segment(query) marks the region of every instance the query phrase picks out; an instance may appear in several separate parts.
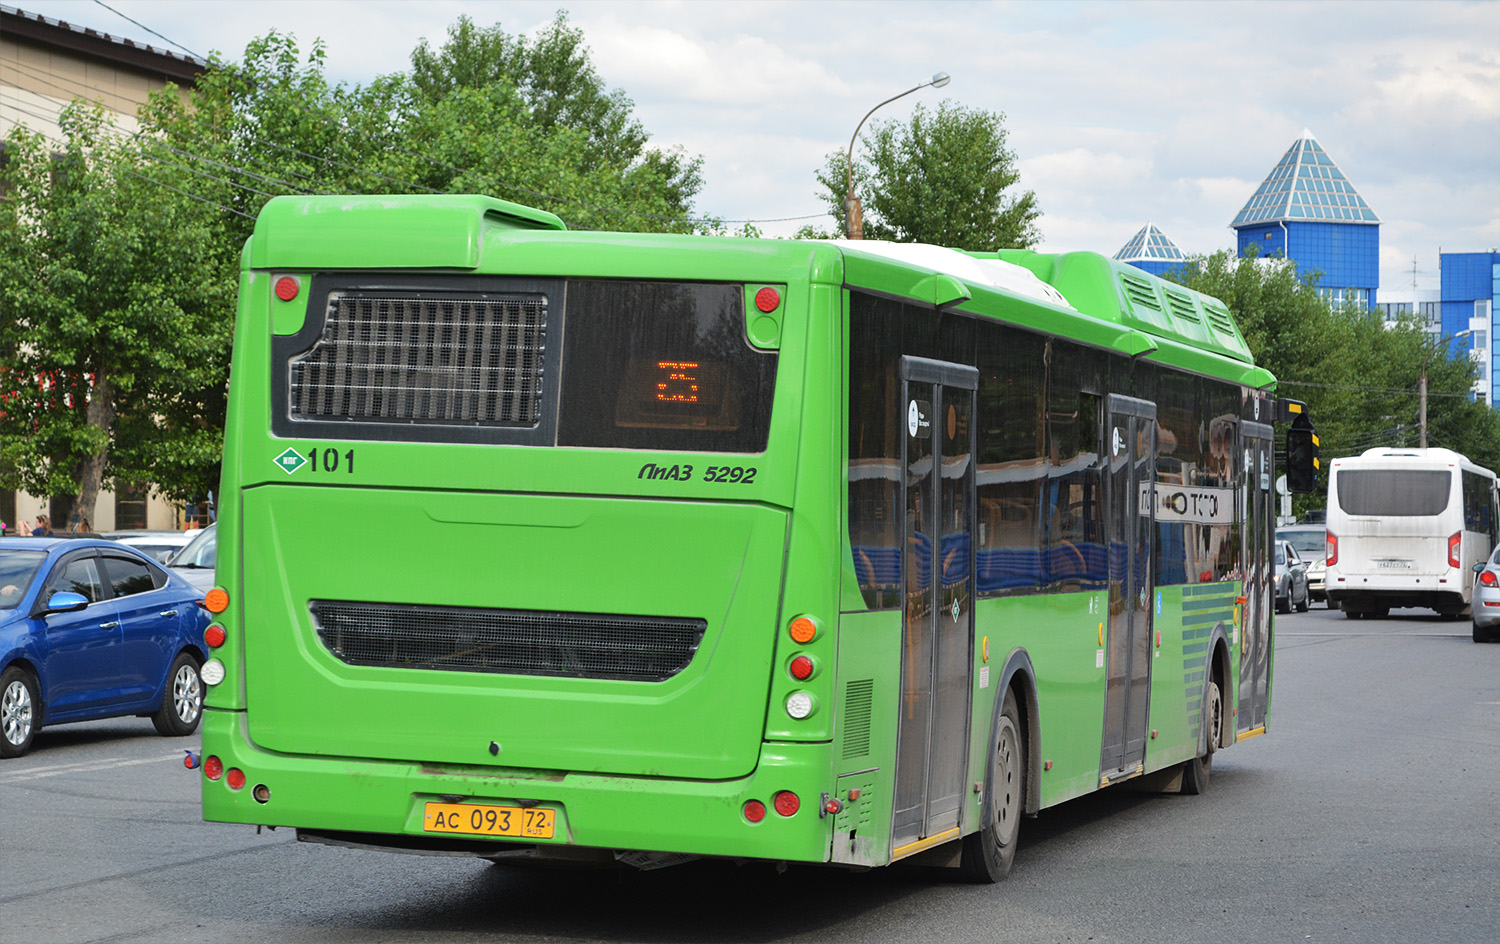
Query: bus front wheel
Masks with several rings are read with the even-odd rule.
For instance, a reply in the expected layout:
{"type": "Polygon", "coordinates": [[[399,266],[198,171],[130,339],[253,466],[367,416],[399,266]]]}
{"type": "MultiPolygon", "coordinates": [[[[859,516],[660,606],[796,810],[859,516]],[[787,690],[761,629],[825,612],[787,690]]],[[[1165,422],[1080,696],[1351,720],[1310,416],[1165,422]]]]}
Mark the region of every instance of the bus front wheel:
{"type": "Polygon", "coordinates": [[[1013,865],[1023,811],[1026,773],[1026,750],[1014,691],[1007,689],[995,728],[990,781],[986,796],[985,815],[986,825],[964,839],[961,867],[966,877],[977,883],[995,883],[1006,877],[1013,865]]]}

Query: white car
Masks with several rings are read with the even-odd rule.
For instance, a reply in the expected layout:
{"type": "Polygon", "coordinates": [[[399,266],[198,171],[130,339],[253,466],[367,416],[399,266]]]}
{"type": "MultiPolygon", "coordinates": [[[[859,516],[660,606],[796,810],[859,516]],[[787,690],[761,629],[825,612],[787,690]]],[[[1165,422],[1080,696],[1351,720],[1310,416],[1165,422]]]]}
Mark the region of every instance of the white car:
{"type": "Polygon", "coordinates": [[[167,562],[171,570],[205,593],[214,587],[216,556],[216,525],[211,525],[196,532],[188,532],[191,541],[167,562]]]}
{"type": "Polygon", "coordinates": [[[153,530],[123,530],[103,533],[102,537],[122,544],[131,546],[161,563],[165,563],[189,543],[197,531],[153,530]]]}

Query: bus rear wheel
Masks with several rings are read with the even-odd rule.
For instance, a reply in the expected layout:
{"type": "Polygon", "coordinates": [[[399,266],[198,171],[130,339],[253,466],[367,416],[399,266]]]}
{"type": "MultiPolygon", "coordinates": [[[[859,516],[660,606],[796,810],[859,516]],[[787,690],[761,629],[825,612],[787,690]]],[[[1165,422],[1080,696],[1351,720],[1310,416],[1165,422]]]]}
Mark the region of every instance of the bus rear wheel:
{"type": "Polygon", "coordinates": [[[1202,724],[1204,731],[1204,749],[1203,754],[1184,762],[1181,792],[1189,795],[1199,795],[1207,791],[1210,778],[1213,757],[1220,739],[1223,721],[1223,707],[1221,691],[1216,680],[1210,680],[1205,693],[1202,724]]]}
{"type": "Polygon", "coordinates": [[[994,732],[991,776],[986,795],[985,814],[986,825],[963,840],[961,869],[966,878],[977,883],[996,883],[1007,876],[1014,862],[1021,818],[1025,807],[1026,751],[1014,692],[1007,689],[994,732]]]}

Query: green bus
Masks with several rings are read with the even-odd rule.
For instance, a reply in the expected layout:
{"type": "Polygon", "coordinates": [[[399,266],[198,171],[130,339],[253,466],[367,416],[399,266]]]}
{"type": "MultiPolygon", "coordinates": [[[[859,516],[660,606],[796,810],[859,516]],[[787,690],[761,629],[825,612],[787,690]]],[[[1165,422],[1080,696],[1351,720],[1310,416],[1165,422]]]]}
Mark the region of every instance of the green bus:
{"type": "Polygon", "coordinates": [[[484,196],[277,197],[266,205],[244,250],[231,379],[203,733],[203,812],[209,821],[295,827],[300,840],[411,851],[661,865],[703,856],[871,867],[915,857],[994,882],[1010,869],[1022,817],[1122,781],[1196,793],[1206,786],[1214,752],[1265,731],[1272,690],[1272,424],[1306,412],[1273,392],[1223,304],[1092,253],[965,253],[928,246],[567,231],[557,216],[484,196]]]}

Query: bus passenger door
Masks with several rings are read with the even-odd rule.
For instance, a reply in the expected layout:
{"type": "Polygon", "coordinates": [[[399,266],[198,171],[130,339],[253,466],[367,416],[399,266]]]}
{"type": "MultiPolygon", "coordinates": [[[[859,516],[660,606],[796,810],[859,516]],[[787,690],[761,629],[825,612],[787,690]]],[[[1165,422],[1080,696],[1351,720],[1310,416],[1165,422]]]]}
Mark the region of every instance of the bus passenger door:
{"type": "Polygon", "coordinates": [[[1246,602],[1242,611],[1240,634],[1240,667],[1234,727],[1237,734],[1263,729],[1267,718],[1271,653],[1274,567],[1272,560],[1274,497],[1272,490],[1273,429],[1270,425],[1246,421],[1241,424],[1244,471],[1244,522],[1242,531],[1246,602]]]}
{"type": "Polygon", "coordinates": [[[1104,783],[1136,775],[1143,770],[1148,731],[1151,659],[1151,601],[1153,581],[1151,572],[1156,446],[1156,404],[1112,393],[1108,398],[1104,444],[1107,455],[1104,489],[1106,496],[1106,535],[1108,554],[1109,614],[1105,647],[1106,695],[1100,779],[1104,783]]]}
{"type": "Polygon", "coordinates": [[[902,358],[904,441],[904,617],[892,853],[896,859],[958,834],[966,780],[970,720],[974,590],[971,540],[974,486],[972,412],[978,376],[975,368],[909,356],[902,358]]]}

